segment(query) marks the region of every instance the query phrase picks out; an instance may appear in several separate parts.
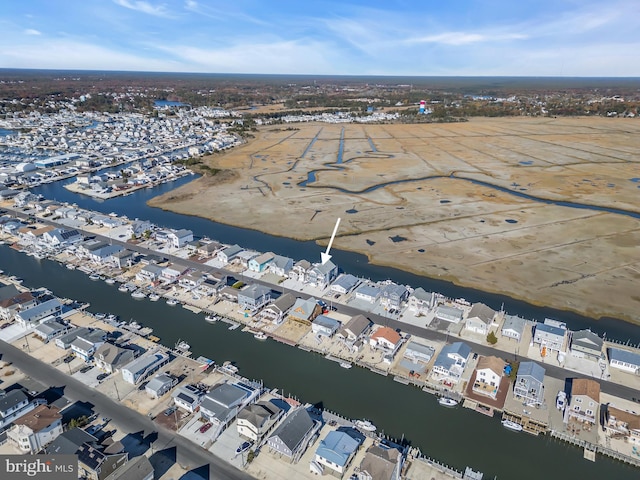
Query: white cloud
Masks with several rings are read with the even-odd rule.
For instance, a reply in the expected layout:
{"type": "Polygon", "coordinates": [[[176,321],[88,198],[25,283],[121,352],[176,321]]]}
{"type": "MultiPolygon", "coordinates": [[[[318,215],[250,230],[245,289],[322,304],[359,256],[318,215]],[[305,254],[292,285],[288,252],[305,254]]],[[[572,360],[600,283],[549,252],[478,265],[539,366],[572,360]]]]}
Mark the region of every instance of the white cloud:
{"type": "Polygon", "coordinates": [[[152,3],[142,0],[113,0],[116,4],[126,8],[144,13],[150,15],[162,17],[166,17],[170,16],[170,12],[169,12],[164,4],[160,5],[153,5],[152,3]]]}
{"type": "Polygon", "coordinates": [[[27,29],[23,32],[25,35],[38,36],[43,34],[39,31],[35,29],[27,29]]]}
{"type": "Polygon", "coordinates": [[[439,34],[413,38],[405,40],[405,43],[410,44],[432,43],[456,46],[485,42],[505,41],[526,39],[527,35],[512,33],[490,35],[492,34],[459,32],[445,32],[439,34]]]}

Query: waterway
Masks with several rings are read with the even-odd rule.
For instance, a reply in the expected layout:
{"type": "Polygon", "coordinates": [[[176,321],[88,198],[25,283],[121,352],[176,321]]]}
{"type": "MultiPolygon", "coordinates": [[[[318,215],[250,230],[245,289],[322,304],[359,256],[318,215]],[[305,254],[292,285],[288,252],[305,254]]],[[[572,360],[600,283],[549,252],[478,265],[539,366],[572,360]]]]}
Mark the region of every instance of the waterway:
{"type": "MultiPolygon", "coordinates": [[[[138,190],[129,195],[108,200],[101,200],[68,191],[62,186],[75,180],[68,179],[40,186],[31,190],[49,199],[77,204],[80,207],[108,214],[114,212],[132,219],[145,219],[164,227],[191,229],[199,237],[207,236],[227,244],[236,244],[260,251],[269,251],[296,259],[319,260],[322,249],[313,241],[299,241],[283,237],[277,237],[253,230],[226,225],[201,218],[182,215],[150,207],[145,203],[151,198],[172,190],[193,180],[196,176],[188,176],[148,189],[138,190]]],[[[566,322],[571,330],[590,328],[595,333],[635,345],[640,342],[640,329],[636,326],[616,319],[604,318],[597,321],[571,312],[566,312],[546,307],[539,307],[502,295],[494,294],[459,286],[439,279],[425,277],[387,267],[370,264],[364,255],[332,249],[333,261],[343,270],[357,276],[374,280],[391,279],[398,283],[423,288],[427,291],[438,292],[452,298],[464,298],[471,302],[482,302],[496,309],[503,308],[508,313],[539,321],[552,318],[566,322]]]]}
{"type": "Polygon", "coordinates": [[[528,480],[580,478],[633,479],[638,478],[638,470],[602,457],[594,464],[583,459],[581,450],[546,437],[536,437],[503,429],[497,418],[490,418],[463,408],[447,409],[438,406],[435,398],[413,387],[406,386],[361,368],[344,369],[320,356],[272,341],[257,341],[250,335],[239,330],[229,331],[227,325],[221,322],[210,324],[204,321],[204,314],[195,314],[180,307],[169,307],[163,302],[137,301],[103,282],[90,282],[82,272],[69,270],[53,261],[35,259],[0,244],[0,268],[23,279],[26,286],[33,287],[45,286],[57,295],[91,303],[90,311],[116,313],[124,320],[133,319],[146,326],[151,326],[164,345],[173,345],[180,338],[189,342],[195,357],[202,355],[219,363],[228,360],[234,361],[245,377],[264,380],[266,386],[294,395],[304,402],[321,403],[326,408],[351,418],[367,418],[377,425],[380,431],[397,438],[404,437],[427,454],[460,470],[468,465],[485,472],[488,478],[528,480]]]}

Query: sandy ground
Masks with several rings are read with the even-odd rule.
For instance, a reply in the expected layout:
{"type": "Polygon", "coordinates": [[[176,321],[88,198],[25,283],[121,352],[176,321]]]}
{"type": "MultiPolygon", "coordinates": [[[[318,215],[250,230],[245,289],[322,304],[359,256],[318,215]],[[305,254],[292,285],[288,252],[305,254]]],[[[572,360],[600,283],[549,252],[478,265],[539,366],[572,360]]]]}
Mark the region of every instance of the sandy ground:
{"type": "Polygon", "coordinates": [[[264,127],[250,143],[224,154],[205,159],[212,166],[233,172],[222,177],[203,178],[152,200],[149,204],[181,213],[202,216],[223,223],[254,228],[271,234],[326,243],[338,216],[342,219],[334,247],[366,254],[370,261],[488,291],[498,292],[539,304],[576,311],[593,317],[610,316],[636,321],[640,300],[635,287],[640,277],[640,258],[634,249],[640,241],[640,223],[637,217],[592,209],[553,205],[537,200],[544,199],[640,212],[639,194],[640,182],[640,122],[633,119],[573,118],[546,119],[504,118],[496,119],[473,119],[469,123],[413,125],[351,125],[305,124],[288,128],[264,127]]]}

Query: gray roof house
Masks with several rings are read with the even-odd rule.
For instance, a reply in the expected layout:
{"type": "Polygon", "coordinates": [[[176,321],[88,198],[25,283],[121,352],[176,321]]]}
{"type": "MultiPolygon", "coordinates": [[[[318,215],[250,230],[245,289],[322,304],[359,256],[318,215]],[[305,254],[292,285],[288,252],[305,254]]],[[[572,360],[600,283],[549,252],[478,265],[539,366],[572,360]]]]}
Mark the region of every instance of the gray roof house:
{"type": "Polygon", "coordinates": [[[372,303],[374,303],[379,298],[381,294],[381,290],[379,287],[375,286],[365,283],[364,283],[357,287],[354,293],[355,298],[372,303]]]}
{"type": "Polygon", "coordinates": [[[56,346],[63,349],[67,349],[71,348],[71,343],[78,337],[90,332],[89,328],[83,327],[74,327],[67,333],[60,336],[55,339],[56,346]]]}
{"type": "Polygon", "coordinates": [[[57,298],[53,298],[30,308],[20,311],[15,314],[15,318],[18,323],[25,328],[34,326],[47,317],[60,315],[62,311],[62,305],[57,298]]]}
{"type": "Polygon", "coordinates": [[[322,309],[315,298],[311,297],[307,299],[298,298],[289,312],[289,318],[298,321],[309,324],[313,321],[313,319],[322,312],[322,309]]]}
{"type": "Polygon", "coordinates": [[[542,347],[546,347],[548,350],[563,351],[564,347],[565,337],[567,332],[566,328],[561,327],[557,322],[547,320],[546,318],[545,323],[535,325],[535,332],[533,342],[538,344],[542,347]]]}
{"type": "Polygon", "coordinates": [[[223,383],[217,385],[206,394],[200,405],[200,412],[205,419],[215,423],[224,427],[231,421],[238,411],[251,401],[259,393],[258,390],[248,388],[247,386],[233,383],[223,383]]]}
{"type": "Polygon", "coordinates": [[[255,314],[258,310],[267,304],[271,299],[271,289],[261,284],[253,284],[238,292],[237,300],[239,307],[247,313],[251,315],[255,314]]]}
{"type": "Polygon", "coordinates": [[[514,384],[514,394],[515,398],[522,401],[528,405],[537,406],[543,405],[544,397],[544,383],[545,369],[536,363],[531,361],[524,361],[520,363],[517,373],[516,380],[514,384]]]}
{"type": "Polygon", "coordinates": [[[313,266],[307,273],[306,278],[306,282],[317,287],[323,288],[330,284],[336,277],[338,273],[338,267],[330,260],[325,263],[321,263],[313,266]]]}
{"type": "Polygon", "coordinates": [[[114,373],[126,365],[133,361],[135,355],[133,350],[122,348],[110,343],[104,343],[98,347],[94,354],[94,361],[99,369],[107,373],[114,373]]]}
{"type": "Polygon", "coordinates": [[[148,458],[144,455],[139,455],[118,468],[103,479],[106,480],[154,480],[154,468],[148,458]]]}
{"type": "Polygon", "coordinates": [[[465,328],[473,332],[483,335],[487,335],[489,331],[489,328],[497,312],[492,309],[483,303],[475,303],[470,310],[466,321],[465,328]]]}
{"type": "Polygon", "coordinates": [[[267,440],[270,451],[288,457],[294,464],[304,452],[309,442],[319,425],[314,421],[304,407],[299,407],[287,416],[267,440]]]}
{"type": "Polygon", "coordinates": [[[333,282],[330,288],[331,291],[340,294],[344,294],[348,293],[359,283],[359,279],[353,275],[349,274],[342,274],[333,282]]]}
{"type": "Polygon", "coordinates": [[[359,314],[354,316],[338,331],[337,335],[343,339],[346,343],[354,343],[359,339],[365,336],[372,325],[371,321],[363,315],[359,314]]]}
{"type": "Polygon", "coordinates": [[[330,337],[337,331],[341,324],[338,320],[328,317],[324,315],[319,315],[312,321],[312,332],[319,335],[330,337]]]}
{"type": "Polygon", "coordinates": [[[409,292],[406,287],[392,283],[384,286],[381,293],[381,304],[389,308],[394,308],[399,309],[404,301],[406,301],[409,295],[409,292]]]}
{"type": "Polygon", "coordinates": [[[519,342],[522,337],[526,323],[525,319],[517,316],[511,315],[505,315],[503,325],[501,329],[501,335],[505,337],[514,339],[519,342]]]}
{"type": "Polygon", "coordinates": [[[435,353],[435,349],[431,347],[414,341],[408,342],[404,353],[404,357],[409,359],[413,361],[420,361],[425,363],[429,362],[435,353]]]}
{"type": "Polygon", "coordinates": [[[583,358],[587,358],[598,361],[602,357],[604,340],[594,333],[587,329],[578,331],[572,333],[570,351],[573,356],[583,358]]]}
{"type": "Polygon", "coordinates": [[[462,342],[453,342],[455,343],[445,345],[436,359],[432,371],[432,376],[437,380],[451,383],[452,384],[457,383],[463,372],[468,358],[471,352],[471,348],[466,344],[462,342]]]}
{"type": "Polygon", "coordinates": [[[125,365],[121,370],[122,376],[125,381],[131,384],[135,385],[143,381],[162,367],[169,362],[170,358],[166,353],[159,351],[155,351],[140,357],[125,365]]]}
{"type": "Polygon", "coordinates": [[[171,390],[178,382],[178,378],[164,373],[156,375],[149,381],[145,387],[145,391],[153,398],[158,398],[171,390]]]}
{"type": "Polygon", "coordinates": [[[283,410],[270,401],[260,401],[246,407],[239,412],[237,418],[237,430],[240,435],[251,440],[256,441],[260,440],[265,433],[271,428],[282,415],[283,410]]]}
{"type": "Polygon", "coordinates": [[[412,311],[416,313],[426,313],[433,307],[434,303],[434,294],[431,292],[426,292],[422,287],[418,287],[411,294],[408,299],[408,308],[412,311]]]}
{"type": "Polygon", "coordinates": [[[0,389],[0,427],[2,429],[18,418],[30,412],[44,400],[30,402],[26,394],[20,389],[12,390],[8,392],[4,390],[0,389]]]}
{"type": "Polygon", "coordinates": [[[296,301],[296,297],[289,293],[285,293],[261,311],[261,317],[275,324],[278,324],[282,322],[287,312],[292,308],[296,301]]]}
{"type": "Polygon", "coordinates": [[[270,272],[281,277],[287,277],[289,273],[292,269],[294,264],[293,259],[279,255],[275,255],[272,261],[268,264],[268,268],[270,272]]]}
{"type": "Polygon", "coordinates": [[[380,443],[380,444],[369,447],[360,465],[358,476],[358,480],[400,480],[404,460],[404,456],[402,452],[396,448],[380,443]]]}
{"type": "Polygon", "coordinates": [[[439,305],[435,311],[435,318],[441,320],[453,323],[459,323],[462,319],[464,314],[463,310],[457,308],[444,305],[439,305]]]}
{"type": "Polygon", "coordinates": [[[634,351],[611,347],[606,350],[608,350],[608,354],[610,366],[627,372],[636,374],[640,373],[640,354],[634,351]]]}
{"type": "Polygon", "coordinates": [[[71,330],[72,326],[68,324],[62,322],[56,319],[52,319],[44,322],[37,326],[34,330],[33,335],[39,338],[45,343],[47,343],[51,340],[67,333],[71,330]]]}
{"type": "Polygon", "coordinates": [[[83,430],[77,427],[75,427],[64,432],[60,435],[48,445],[44,449],[47,454],[52,455],[72,455],[76,453],[83,444],[93,444],[98,442],[97,438],[83,430]]]}
{"type": "Polygon", "coordinates": [[[224,264],[230,263],[232,261],[237,257],[239,253],[244,249],[236,244],[228,247],[222,250],[217,253],[217,259],[224,264]]]}

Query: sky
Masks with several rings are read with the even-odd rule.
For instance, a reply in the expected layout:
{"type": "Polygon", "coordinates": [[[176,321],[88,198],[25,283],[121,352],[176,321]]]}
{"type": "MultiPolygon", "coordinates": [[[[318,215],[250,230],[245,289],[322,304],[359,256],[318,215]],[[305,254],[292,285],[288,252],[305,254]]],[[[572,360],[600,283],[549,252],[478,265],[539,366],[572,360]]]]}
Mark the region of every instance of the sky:
{"type": "Polygon", "coordinates": [[[357,75],[477,76],[545,76],[640,77],[638,21],[640,17],[640,0],[338,0],[5,0],[0,11],[0,68],[75,69],[180,72],[357,75]]]}

